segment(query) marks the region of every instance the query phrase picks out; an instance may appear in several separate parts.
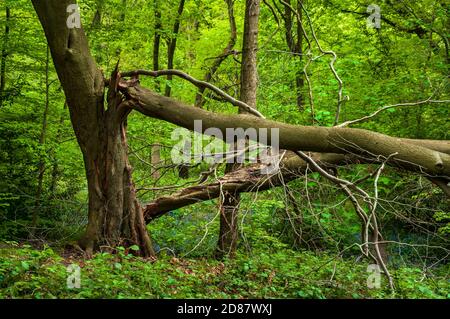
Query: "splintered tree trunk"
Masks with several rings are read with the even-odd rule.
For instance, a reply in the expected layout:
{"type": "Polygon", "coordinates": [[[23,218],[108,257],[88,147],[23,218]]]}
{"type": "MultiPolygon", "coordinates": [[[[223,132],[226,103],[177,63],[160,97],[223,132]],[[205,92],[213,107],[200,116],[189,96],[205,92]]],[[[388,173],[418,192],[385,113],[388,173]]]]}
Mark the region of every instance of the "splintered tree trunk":
{"type": "Polygon", "coordinates": [[[139,245],[141,256],[153,256],[154,254],[150,237],[144,222],[142,208],[136,198],[135,188],[131,178],[132,170],[127,155],[126,120],[129,110],[121,104],[122,98],[117,92],[117,87],[120,77],[116,69],[109,82],[109,89],[107,106],[105,110],[105,80],[102,72],[98,69],[89,49],[87,38],[82,28],[68,28],[67,21],[69,14],[67,9],[75,0],[63,0],[53,1],[31,0],[43,27],[59,79],[64,90],[74,132],[83,155],[88,185],[88,197],[89,201],[87,230],[79,242],[89,255],[94,251],[103,247],[112,249],[119,245],[139,245]]]}
{"type": "MultiPolygon", "coordinates": [[[[240,100],[246,103],[251,107],[256,108],[258,75],[257,70],[258,27],[260,7],[260,0],[246,0],[246,6],[243,43],[242,55],[240,100]]],[[[222,258],[225,256],[233,257],[237,248],[238,232],[238,214],[240,203],[240,196],[239,192],[225,192],[222,197],[220,211],[220,227],[218,244],[215,253],[216,258],[222,258]]],[[[240,165],[228,164],[226,171],[229,172],[239,168],[240,165]]],[[[241,108],[238,113],[246,113],[241,108]]]]}
{"type": "MultiPolygon", "coordinates": [[[[89,255],[95,250],[102,249],[110,250],[117,246],[125,246],[138,245],[140,249],[140,255],[147,257],[155,255],[150,237],[145,225],[141,206],[136,198],[135,187],[132,181],[132,169],[128,160],[126,136],[126,123],[117,121],[112,121],[106,125],[102,143],[102,152],[93,158],[85,158],[87,169],[89,196],[89,213],[87,230],[84,236],[79,242],[89,255]]],[[[106,118],[110,119],[116,115],[111,112],[106,118]]]]}
{"type": "MultiPolygon", "coordinates": [[[[85,250],[89,253],[94,250],[104,248],[109,249],[119,246],[139,245],[141,256],[149,257],[155,255],[150,237],[144,221],[142,208],[136,197],[135,187],[132,180],[132,168],[128,159],[128,152],[126,133],[126,117],[130,111],[121,104],[121,97],[115,93],[116,83],[112,80],[108,100],[108,108],[105,112],[101,122],[103,132],[99,141],[99,151],[85,156],[85,163],[87,170],[89,193],[89,217],[87,230],[85,235],[80,242],[85,250]]],[[[119,79],[116,71],[111,78],[119,79]]]]}

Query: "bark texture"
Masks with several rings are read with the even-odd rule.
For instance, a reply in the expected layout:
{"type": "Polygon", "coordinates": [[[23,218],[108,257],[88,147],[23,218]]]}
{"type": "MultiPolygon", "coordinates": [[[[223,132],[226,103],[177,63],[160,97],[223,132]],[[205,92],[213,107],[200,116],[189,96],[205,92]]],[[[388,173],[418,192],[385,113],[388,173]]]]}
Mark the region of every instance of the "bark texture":
{"type": "MultiPolygon", "coordinates": [[[[450,141],[413,140],[397,138],[365,130],[348,128],[296,126],[260,118],[247,114],[230,115],[218,114],[184,104],[168,97],[162,96],[140,86],[137,80],[123,81],[117,68],[109,80],[109,90],[105,102],[105,80],[89,51],[88,42],[82,28],[68,29],[66,22],[68,5],[75,4],[75,0],[32,0],[44,30],[59,79],[64,90],[74,131],[84,159],[89,198],[89,211],[87,231],[79,243],[89,253],[98,248],[104,247],[113,248],[118,245],[139,245],[142,256],[154,256],[151,240],[145,224],[143,209],[137,199],[132,177],[132,169],[128,160],[126,130],[128,114],[133,110],[193,130],[195,120],[203,120],[203,131],[212,127],[220,129],[225,137],[227,128],[255,128],[268,129],[268,143],[271,143],[270,128],[279,128],[279,145],[281,149],[322,153],[313,155],[323,165],[344,165],[348,163],[362,163],[379,162],[389,158],[388,165],[398,167],[427,176],[437,185],[445,190],[450,179],[450,141]]],[[[238,170],[223,177],[223,188],[231,193],[250,191],[272,187],[297,176],[305,169],[305,163],[296,157],[282,160],[282,168],[279,174],[261,176],[257,166],[238,170]]],[[[213,183],[188,188],[174,195],[159,199],[146,206],[144,213],[148,222],[169,210],[220,196],[220,184],[213,183]]],[[[249,91],[242,95],[244,100],[251,104],[256,98],[255,78],[250,78],[249,82],[243,80],[249,91]]],[[[248,0],[251,4],[257,1],[248,0]]]]}
{"type": "Polygon", "coordinates": [[[154,256],[154,251],[143,218],[142,209],[136,198],[134,186],[131,179],[131,168],[128,161],[126,138],[126,117],[129,111],[120,105],[121,97],[116,94],[118,74],[114,73],[110,82],[107,109],[104,102],[105,82],[102,72],[98,69],[90,53],[86,37],[82,28],[68,28],[66,22],[68,14],[66,12],[67,6],[76,2],[72,0],[49,1],[34,0],[33,4],[44,29],[58,76],[65,93],[73,127],[79,145],[83,154],[88,185],[89,207],[88,226],[85,234],[79,244],[90,254],[96,249],[103,247],[113,248],[118,245],[126,245],[135,244],[142,248],[140,252],[143,256],[154,256]]]}
{"type": "Polygon", "coordinates": [[[239,127],[244,129],[255,128],[257,132],[256,138],[260,138],[258,128],[268,129],[268,143],[271,144],[271,128],[279,128],[279,148],[293,151],[300,150],[312,152],[346,154],[355,154],[363,158],[392,157],[388,164],[411,171],[421,173],[430,176],[450,177],[450,141],[436,141],[405,139],[390,136],[362,129],[351,128],[308,126],[292,125],[244,114],[232,115],[218,114],[188,105],[170,98],[159,95],[138,85],[124,87],[123,90],[129,99],[126,103],[138,111],[148,116],[167,121],[190,130],[194,130],[194,120],[202,120],[203,126],[203,132],[212,127],[218,128],[226,137],[226,129],[239,127]]]}

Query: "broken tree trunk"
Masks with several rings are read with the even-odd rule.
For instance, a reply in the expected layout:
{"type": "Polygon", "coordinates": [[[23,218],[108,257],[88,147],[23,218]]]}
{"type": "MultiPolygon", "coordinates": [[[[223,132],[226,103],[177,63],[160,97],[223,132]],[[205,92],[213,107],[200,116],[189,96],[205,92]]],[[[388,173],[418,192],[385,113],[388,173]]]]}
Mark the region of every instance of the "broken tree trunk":
{"type": "Polygon", "coordinates": [[[403,139],[389,136],[368,130],[352,128],[307,126],[293,125],[265,119],[245,114],[233,115],[218,114],[188,105],[170,98],[164,97],[144,88],[138,84],[131,86],[124,85],[123,90],[128,99],[125,103],[134,109],[148,116],[164,120],[193,131],[195,120],[202,121],[202,133],[213,127],[219,129],[226,137],[226,128],[256,129],[255,141],[258,141],[261,132],[267,128],[267,143],[272,144],[271,129],[278,129],[279,141],[279,148],[294,151],[299,150],[323,153],[352,154],[358,155],[363,158],[387,158],[391,156],[390,165],[399,167],[414,172],[422,173],[426,176],[437,176],[450,178],[450,156],[447,152],[450,148],[450,141],[438,141],[403,139]]]}
{"type": "Polygon", "coordinates": [[[58,76],[65,93],[73,128],[83,155],[88,187],[88,223],[86,232],[80,240],[80,245],[89,254],[103,246],[112,249],[119,245],[139,245],[141,256],[153,256],[154,254],[149,234],[144,223],[142,209],[136,198],[134,186],[131,177],[132,170],[128,160],[126,134],[126,117],[130,110],[125,108],[120,104],[121,98],[116,92],[118,76],[116,71],[112,76],[106,110],[104,103],[105,81],[102,73],[97,67],[90,53],[87,39],[82,28],[67,28],[67,8],[76,1],[70,0],[51,1],[33,0],[33,4],[44,29],[58,76]]]}

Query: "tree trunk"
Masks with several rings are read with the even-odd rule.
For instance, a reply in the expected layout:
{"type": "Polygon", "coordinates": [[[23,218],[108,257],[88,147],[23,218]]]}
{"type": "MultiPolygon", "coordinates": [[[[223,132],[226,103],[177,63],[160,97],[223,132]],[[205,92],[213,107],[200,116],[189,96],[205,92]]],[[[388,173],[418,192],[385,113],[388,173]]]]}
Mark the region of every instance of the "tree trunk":
{"type": "MultiPolygon", "coordinates": [[[[296,82],[297,106],[300,111],[304,110],[304,98],[303,96],[304,80],[301,68],[297,67],[296,77],[295,82],[296,82]]],[[[298,21],[297,24],[297,40],[294,52],[297,59],[302,63],[303,57],[303,35],[301,25],[298,21]]],[[[303,0],[297,0],[298,2],[297,10],[301,20],[302,18],[302,12],[303,12],[302,8],[303,0]]]]}
{"type": "MultiPolygon", "coordinates": [[[[184,10],[185,0],[180,0],[177,13],[174,24],[172,37],[168,43],[168,64],[167,69],[174,69],[174,61],[175,53],[176,49],[177,39],[179,32],[181,20],[182,15],[184,10]]],[[[185,179],[189,178],[189,166],[182,164],[178,165],[178,174],[180,178],[185,179]]],[[[173,78],[171,74],[167,76],[168,83],[165,88],[165,96],[170,97],[171,95],[171,83],[173,78]]]]}
{"type": "MultiPolygon", "coordinates": [[[[43,154],[43,150],[41,152],[38,167],[38,185],[36,193],[36,202],[34,210],[33,208],[32,221],[32,228],[31,235],[34,236],[37,227],[43,189],[43,185],[44,175],[46,168],[45,157],[43,154]]],[[[45,104],[42,121],[42,125],[41,132],[39,140],[39,144],[42,148],[46,147],[45,146],[47,131],[47,122],[49,107],[49,91],[50,87],[49,78],[49,49],[47,45],[46,52],[45,79],[45,104]]]]}
{"type": "MultiPolygon", "coordinates": [[[[240,100],[252,107],[256,109],[258,76],[257,67],[258,31],[258,27],[260,7],[260,0],[246,0],[246,6],[242,55],[240,100]]],[[[237,248],[238,232],[238,215],[240,203],[240,196],[239,192],[229,192],[225,191],[220,201],[220,226],[218,243],[215,254],[216,258],[222,258],[225,256],[233,257],[237,248]]],[[[233,164],[228,164],[226,171],[227,173],[239,168],[239,165],[233,164]]],[[[239,109],[239,113],[247,113],[243,110],[239,109]]]]}
{"type": "Polygon", "coordinates": [[[10,21],[10,9],[7,5],[5,9],[6,13],[5,29],[4,36],[3,45],[1,54],[0,71],[0,108],[2,107],[4,99],[4,93],[6,81],[6,60],[8,55],[7,48],[8,44],[8,40],[10,29],[9,25],[10,21]]]}
{"type": "Polygon", "coordinates": [[[152,177],[154,180],[158,180],[159,179],[161,175],[158,169],[161,162],[161,158],[160,154],[161,146],[160,144],[153,144],[151,150],[151,165],[152,163],[151,172],[152,177]]]}
{"type": "MultiPolygon", "coordinates": [[[[210,69],[204,77],[204,81],[210,82],[224,60],[231,54],[233,54],[232,50],[235,46],[237,35],[236,23],[234,15],[234,0],[225,0],[227,6],[230,28],[230,38],[228,43],[221,55],[215,58],[213,63],[210,69]]],[[[203,95],[205,91],[205,87],[201,87],[198,91],[196,95],[195,102],[195,107],[203,107],[205,101],[203,95]]]]}
{"type": "Polygon", "coordinates": [[[122,98],[117,92],[117,82],[120,78],[117,70],[112,74],[108,98],[108,108],[99,124],[102,132],[98,141],[99,149],[91,154],[87,153],[85,157],[85,163],[87,170],[89,193],[89,219],[86,233],[80,242],[85,249],[89,253],[98,248],[112,249],[117,246],[139,245],[141,256],[149,257],[155,255],[150,237],[144,221],[142,208],[136,197],[135,185],[132,180],[132,168],[128,159],[128,150],[126,134],[127,123],[126,118],[131,110],[121,104],[122,98]]]}
{"type": "MultiPolygon", "coordinates": [[[[442,140],[419,140],[393,137],[368,130],[354,128],[292,125],[245,114],[232,115],[215,113],[191,106],[157,94],[137,84],[124,89],[124,93],[128,96],[128,104],[134,109],[148,116],[169,122],[193,131],[195,127],[195,120],[203,121],[202,133],[211,134],[207,129],[213,127],[219,129],[224,137],[228,128],[238,127],[245,130],[249,128],[255,128],[257,135],[250,138],[258,143],[259,135],[259,128],[264,128],[269,132],[273,129],[278,129],[277,139],[279,143],[279,148],[284,150],[326,153],[332,153],[358,156],[363,162],[369,159],[383,159],[390,158],[387,164],[413,172],[424,174],[429,177],[439,177],[445,179],[450,177],[450,141],[442,140]]],[[[270,146],[272,138],[270,132],[267,137],[267,142],[270,146]]]]}
{"type": "Polygon", "coordinates": [[[74,0],[61,0],[55,1],[33,0],[32,2],[45,32],[57,73],[65,94],[73,128],[83,155],[88,185],[88,223],[86,232],[79,242],[90,256],[94,250],[104,247],[110,249],[120,245],[139,245],[141,256],[155,256],[151,240],[145,224],[141,205],[137,201],[131,175],[132,170],[128,160],[126,133],[126,118],[130,110],[121,105],[122,97],[117,94],[117,85],[120,77],[116,69],[111,78],[107,109],[104,102],[105,80],[102,73],[97,67],[90,53],[87,39],[82,28],[67,28],[67,8],[74,0]]]}
{"type": "MultiPolygon", "coordinates": [[[[258,75],[257,66],[258,36],[258,28],[260,8],[260,0],[246,0],[246,7],[243,42],[241,74],[241,84],[240,99],[251,107],[256,108],[257,96],[258,75]]],[[[244,110],[240,109],[239,113],[246,113],[244,110]]]]}
{"type": "MultiPolygon", "coordinates": [[[[174,58],[176,47],[177,39],[179,31],[181,19],[184,10],[185,0],[180,0],[176,18],[175,21],[173,29],[173,33],[168,45],[168,69],[173,69],[174,65],[174,58]]],[[[167,78],[168,82],[170,83],[166,85],[165,92],[165,96],[170,97],[171,93],[171,85],[172,77],[170,74],[167,78]]]]}
{"type": "MultiPolygon", "coordinates": [[[[294,27],[293,18],[294,14],[290,6],[291,2],[290,0],[286,0],[284,6],[284,11],[283,18],[285,26],[285,37],[287,45],[292,55],[294,60],[302,61],[303,60],[302,56],[303,52],[302,48],[303,42],[303,34],[301,25],[297,20],[296,33],[296,39],[294,39],[293,34],[293,25],[294,27]]],[[[297,106],[301,112],[304,108],[304,99],[302,91],[304,86],[304,80],[303,76],[301,72],[301,68],[297,67],[297,70],[295,75],[296,95],[296,100],[297,106]]],[[[300,20],[302,17],[302,8],[303,0],[297,0],[297,10],[300,20]]]]}
{"type": "MultiPolygon", "coordinates": [[[[161,11],[160,9],[158,0],[154,0],[154,14],[155,18],[154,33],[153,56],[153,70],[157,71],[158,69],[159,71],[159,62],[160,44],[162,27],[161,18],[161,11]]],[[[157,92],[161,92],[161,88],[159,79],[155,79],[155,88],[157,92]]]]}

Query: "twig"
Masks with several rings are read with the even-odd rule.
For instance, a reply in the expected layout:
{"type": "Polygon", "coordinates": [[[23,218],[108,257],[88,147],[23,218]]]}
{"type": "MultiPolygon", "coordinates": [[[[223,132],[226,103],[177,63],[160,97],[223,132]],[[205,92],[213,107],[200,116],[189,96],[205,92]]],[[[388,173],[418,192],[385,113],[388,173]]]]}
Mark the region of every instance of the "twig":
{"type": "Polygon", "coordinates": [[[399,103],[397,104],[389,105],[382,107],[373,113],[371,114],[358,119],[347,121],[336,126],[339,127],[345,127],[349,125],[369,120],[370,119],[377,115],[381,112],[391,108],[409,106],[415,106],[432,103],[450,103],[450,100],[431,100],[431,97],[427,99],[422,101],[417,102],[399,103]]]}

